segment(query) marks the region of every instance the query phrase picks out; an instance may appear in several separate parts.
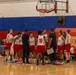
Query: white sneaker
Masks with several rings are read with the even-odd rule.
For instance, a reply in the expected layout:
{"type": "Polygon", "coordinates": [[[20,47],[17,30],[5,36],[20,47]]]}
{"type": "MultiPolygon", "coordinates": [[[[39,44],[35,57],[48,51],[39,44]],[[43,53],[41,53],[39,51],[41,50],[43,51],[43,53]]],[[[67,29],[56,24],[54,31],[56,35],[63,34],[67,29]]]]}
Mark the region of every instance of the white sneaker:
{"type": "Polygon", "coordinates": [[[63,60],[61,63],[60,61],[60,64],[64,64],[63,60]]]}

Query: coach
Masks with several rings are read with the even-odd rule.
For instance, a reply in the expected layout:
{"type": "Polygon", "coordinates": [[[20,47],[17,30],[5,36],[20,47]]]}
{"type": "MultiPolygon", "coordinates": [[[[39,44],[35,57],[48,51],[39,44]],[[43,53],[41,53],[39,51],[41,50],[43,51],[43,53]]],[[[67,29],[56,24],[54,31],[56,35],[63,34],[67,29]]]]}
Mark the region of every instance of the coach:
{"type": "Polygon", "coordinates": [[[26,56],[26,64],[29,64],[29,61],[28,60],[30,51],[29,44],[29,39],[28,30],[25,30],[25,32],[22,36],[23,49],[23,56],[22,60],[23,58],[23,63],[25,63],[25,54],[26,56]]]}
{"type": "Polygon", "coordinates": [[[48,48],[53,48],[54,53],[53,53],[49,55],[50,61],[51,64],[55,64],[56,56],[56,37],[55,33],[53,29],[52,30],[51,28],[50,33],[49,39],[48,48]]]}

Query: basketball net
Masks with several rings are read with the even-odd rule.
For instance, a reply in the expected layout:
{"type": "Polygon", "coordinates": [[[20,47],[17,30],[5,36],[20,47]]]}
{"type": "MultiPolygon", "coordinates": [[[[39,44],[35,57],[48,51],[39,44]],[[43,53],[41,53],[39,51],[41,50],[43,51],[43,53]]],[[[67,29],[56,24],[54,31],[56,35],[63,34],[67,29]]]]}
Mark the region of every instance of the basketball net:
{"type": "Polygon", "coordinates": [[[45,2],[38,2],[36,8],[39,13],[40,17],[45,17],[46,12],[47,13],[51,13],[50,12],[54,11],[54,9],[55,3],[51,1],[51,2],[48,0],[48,2],[45,1],[47,0],[40,0],[45,2]]]}
{"type": "Polygon", "coordinates": [[[43,13],[39,12],[40,17],[45,17],[45,13],[43,13]]]}

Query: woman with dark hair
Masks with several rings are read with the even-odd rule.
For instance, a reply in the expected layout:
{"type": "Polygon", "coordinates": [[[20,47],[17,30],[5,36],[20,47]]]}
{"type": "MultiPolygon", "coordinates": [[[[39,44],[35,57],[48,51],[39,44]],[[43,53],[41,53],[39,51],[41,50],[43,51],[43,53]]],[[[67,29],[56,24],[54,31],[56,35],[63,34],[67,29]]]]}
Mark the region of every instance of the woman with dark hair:
{"type": "Polygon", "coordinates": [[[30,52],[33,53],[35,52],[35,39],[32,32],[30,34],[29,40],[30,48],[30,52]]]}
{"type": "Polygon", "coordinates": [[[65,45],[65,53],[66,59],[66,63],[70,63],[70,53],[71,43],[70,45],[71,39],[70,30],[67,30],[66,32],[65,45]]]}
{"type": "MultiPolygon", "coordinates": [[[[9,32],[8,33],[6,37],[6,41],[5,39],[7,49],[6,54],[7,58],[6,56],[6,60],[7,62],[9,55],[10,57],[10,51],[13,40],[13,30],[11,29],[7,31],[9,32]]],[[[11,60],[11,59],[10,58],[10,60],[11,60]]]]}
{"type": "Polygon", "coordinates": [[[60,58],[60,63],[64,64],[63,63],[64,55],[64,41],[63,32],[61,31],[59,31],[59,35],[57,43],[58,47],[58,51],[60,58]]]}
{"type": "Polygon", "coordinates": [[[38,35],[36,39],[37,44],[36,42],[37,47],[36,52],[37,53],[36,60],[37,58],[36,64],[39,65],[40,55],[42,58],[42,65],[44,65],[44,56],[46,43],[45,42],[45,38],[42,33],[42,31],[40,31],[39,30],[38,35]]]}
{"type": "Polygon", "coordinates": [[[46,40],[46,49],[48,45],[48,35],[46,31],[46,29],[44,29],[43,32],[43,34],[46,40]]]}
{"type": "Polygon", "coordinates": [[[21,37],[21,33],[19,31],[14,38],[14,51],[16,59],[20,59],[20,54],[19,56],[20,50],[20,44],[19,46],[20,42],[20,39],[19,38],[21,37]]]}

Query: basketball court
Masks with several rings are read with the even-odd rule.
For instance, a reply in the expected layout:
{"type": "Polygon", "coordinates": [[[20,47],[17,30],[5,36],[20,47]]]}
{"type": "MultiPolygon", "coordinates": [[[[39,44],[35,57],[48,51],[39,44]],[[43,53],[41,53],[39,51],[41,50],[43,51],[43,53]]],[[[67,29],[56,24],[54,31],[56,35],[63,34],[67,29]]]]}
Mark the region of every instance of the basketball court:
{"type": "MultiPolygon", "coordinates": [[[[73,1],[69,0],[0,0],[0,75],[76,75],[76,56],[76,11],[75,9],[76,5],[76,1],[72,0],[73,1]],[[35,54],[29,54],[29,60],[30,64],[23,63],[23,54],[22,52],[23,48],[21,48],[21,57],[19,58],[14,58],[12,57],[18,56],[15,51],[14,48],[13,43],[15,46],[15,43],[13,42],[10,47],[9,53],[9,57],[7,54],[7,50],[6,35],[8,34],[8,30],[11,29],[13,30],[13,39],[15,39],[14,37],[20,33],[17,32],[21,32],[20,34],[21,38],[23,36],[21,35],[24,30],[29,30],[28,33],[28,35],[30,35],[32,31],[34,37],[36,38],[35,41],[35,43],[38,35],[38,31],[41,30],[45,29],[47,30],[46,32],[48,36],[50,35],[50,31],[49,31],[52,27],[55,31],[56,37],[58,38],[60,30],[64,32],[67,30],[69,30],[71,31],[70,36],[71,34],[71,40],[70,45],[71,43],[70,56],[70,63],[66,63],[66,55],[64,50],[63,57],[64,57],[63,61],[64,63],[62,64],[57,61],[59,61],[59,57],[58,48],[56,48],[56,59],[57,59],[55,64],[49,63],[50,58],[48,54],[47,56],[48,62],[47,60],[44,61],[44,65],[42,64],[42,60],[40,59],[39,65],[37,65],[36,60],[37,60],[36,56],[36,51],[34,51],[35,54]],[[10,62],[6,60],[6,56],[7,57],[9,61],[11,56],[12,60],[15,59],[15,61],[10,62]],[[34,57],[31,56],[33,55],[34,57]]],[[[27,56],[26,55],[25,53],[25,59],[27,56]]],[[[46,55],[45,54],[45,58],[46,60],[46,55]]],[[[21,47],[23,45],[22,43],[21,47]]],[[[43,56],[39,57],[42,58],[42,57],[43,56]]]]}
{"type": "Polygon", "coordinates": [[[10,75],[44,75],[42,74],[47,75],[65,75],[63,74],[68,75],[75,75],[75,71],[76,67],[75,68],[76,64],[76,61],[69,63],[71,64],[57,65],[47,65],[43,66],[41,65],[37,66],[34,64],[28,65],[16,64],[6,63],[2,61],[3,59],[4,58],[0,58],[1,62],[0,60],[0,75],[5,75],[3,74],[10,75]]]}

